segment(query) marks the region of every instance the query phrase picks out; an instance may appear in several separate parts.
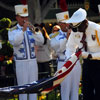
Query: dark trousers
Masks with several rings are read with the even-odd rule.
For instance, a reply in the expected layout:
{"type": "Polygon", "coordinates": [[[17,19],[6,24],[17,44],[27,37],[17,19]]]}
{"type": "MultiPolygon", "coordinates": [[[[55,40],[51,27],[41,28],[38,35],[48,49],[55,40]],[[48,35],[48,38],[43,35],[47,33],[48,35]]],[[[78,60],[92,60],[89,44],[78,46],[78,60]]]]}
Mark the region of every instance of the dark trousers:
{"type": "Polygon", "coordinates": [[[46,61],[48,62],[41,62],[43,63],[38,62],[38,70],[39,76],[38,74],[39,78],[40,79],[47,78],[51,76],[51,71],[50,67],[52,63],[51,61],[46,61]]]}
{"type": "Polygon", "coordinates": [[[82,75],[83,87],[82,91],[83,93],[83,100],[100,100],[100,60],[86,60],[85,58],[83,65],[83,71],[82,75]]]}

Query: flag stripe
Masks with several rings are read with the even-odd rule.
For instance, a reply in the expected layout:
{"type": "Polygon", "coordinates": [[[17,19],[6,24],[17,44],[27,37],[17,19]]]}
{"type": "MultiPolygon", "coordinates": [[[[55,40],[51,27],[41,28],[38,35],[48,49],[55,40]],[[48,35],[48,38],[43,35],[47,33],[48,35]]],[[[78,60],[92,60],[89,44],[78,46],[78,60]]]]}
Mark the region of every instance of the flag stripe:
{"type": "Polygon", "coordinates": [[[8,87],[0,88],[0,96],[10,96],[16,94],[32,93],[41,93],[39,92],[44,93],[48,93],[58,86],[60,85],[60,84],[65,78],[72,70],[76,63],[79,58],[79,57],[81,54],[82,53],[81,50],[77,51],[75,54],[71,55],[71,56],[62,67],[62,68],[57,71],[54,75],[54,76],[49,78],[36,81],[32,82],[31,84],[27,84],[20,86],[12,86],[8,87]]]}

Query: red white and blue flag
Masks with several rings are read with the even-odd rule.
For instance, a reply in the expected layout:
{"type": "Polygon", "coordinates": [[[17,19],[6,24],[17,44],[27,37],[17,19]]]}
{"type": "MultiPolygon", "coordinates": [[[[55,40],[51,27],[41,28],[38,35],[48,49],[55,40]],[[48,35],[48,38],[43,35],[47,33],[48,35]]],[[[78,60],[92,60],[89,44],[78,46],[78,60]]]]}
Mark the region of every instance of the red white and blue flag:
{"type": "Polygon", "coordinates": [[[44,93],[44,94],[48,93],[58,86],[60,85],[60,84],[71,71],[76,63],[78,61],[81,54],[82,53],[81,50],[78,50],[75,54],[71,55],[71,56],[62,67],[62,68],[57,71],[54,75],[53,77],[48,78],[32,82],[32,83],[19,86],[12,86],[8,87],[0,88],[0,96],[4,96],[4,95],[8,96],[6,95],[11,96],[17,94],[32,93],[44,93]]]}

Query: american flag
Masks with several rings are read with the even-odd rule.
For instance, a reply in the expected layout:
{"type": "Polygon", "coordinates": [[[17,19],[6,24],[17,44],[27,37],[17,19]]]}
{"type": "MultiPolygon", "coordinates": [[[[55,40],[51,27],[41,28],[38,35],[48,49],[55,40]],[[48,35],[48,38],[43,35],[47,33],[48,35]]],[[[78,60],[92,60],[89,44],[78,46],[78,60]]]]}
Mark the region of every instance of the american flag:
{"type": "Polygon", "coordinates": [[[44,79],[36,81],[33,82],[29,84],[25,84],[20,86],[12,86],[1,88],[0,89],[0,96],[6,96],[4,95],[9,96],[11,96],[17,94],[32,93],[41,93],[45,94],[48,93],[58,86],[60,85],[60,84],[71,71],[76,63],[78,61],[81,54],[82,53],[80,49],[75,53],[71,55],[71,56],[62,67],[62,68],[57,71],[54,75],[55,76],[53,76],[49,78],[44,79]]]}

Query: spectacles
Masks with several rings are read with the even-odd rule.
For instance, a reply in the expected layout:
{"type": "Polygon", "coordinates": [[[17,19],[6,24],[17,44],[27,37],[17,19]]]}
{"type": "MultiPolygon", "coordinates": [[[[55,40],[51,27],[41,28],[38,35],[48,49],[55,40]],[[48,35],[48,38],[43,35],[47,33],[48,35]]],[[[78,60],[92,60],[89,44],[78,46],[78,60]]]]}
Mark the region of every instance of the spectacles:
{"type": "Polygon", "coordinates": [[[81,22],[77,24],[75,24],[75,25],[71,23],[70,25],[70,29],[71,28],[73,32],[78,32],[79,30],[79,26],[80,26],[82,22],[81,22]]]}
{"type": "Polygon", "coordinates": [[[73,33],[74,32],[78,32],[78,28],[72,28],[73,33]]]}

